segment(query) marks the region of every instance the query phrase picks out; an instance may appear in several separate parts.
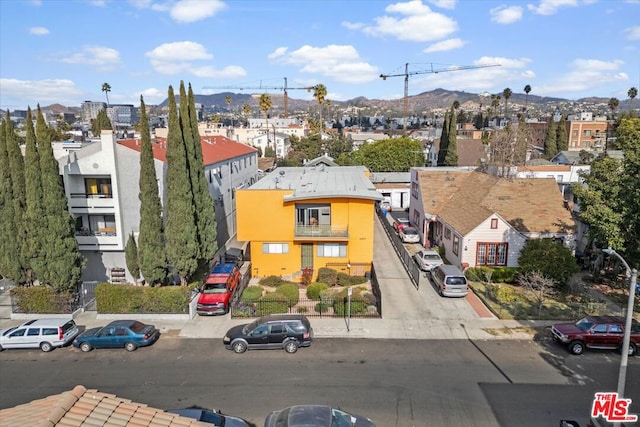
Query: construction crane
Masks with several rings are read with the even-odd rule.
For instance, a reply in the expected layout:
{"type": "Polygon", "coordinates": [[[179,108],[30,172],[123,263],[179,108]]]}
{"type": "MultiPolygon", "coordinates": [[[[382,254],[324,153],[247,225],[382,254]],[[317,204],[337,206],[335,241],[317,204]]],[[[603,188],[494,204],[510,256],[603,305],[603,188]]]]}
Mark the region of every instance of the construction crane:
{"type": "Polygon", "coordinates": [[[306,90],[309,92],[314,89],[314,86],[306,87],[289,87],[287,83],[287,79],[285,76],[284,81],[284,86],[262,86],[262,85],[253,87],[247,86],[230,86],[212,87],[206,86],[202,89],[222,89],[245,90],[278,90],[283,91],[284,105],[284,114],[285,118],[288,117],[288,90],[306,90]]]}
{"type": "Polygon", "coordinates": [[[427,74],[438,74],[436,73],[466,70],[484,68],[500,66],[500,64],[495,64],[475,66],[454,66],[446,68],[436,69],[433,68],[433,64],[430,64],[432,69],[408,72],[409,63],[406,63],[404,73],[392,74],[380,74],[380,78],[384,80],[391,77],[404,77],[404,87],[403,110],[403,130],[406,134],[407,128],[408,98],[408,84],[410,75],[427,74]]]}

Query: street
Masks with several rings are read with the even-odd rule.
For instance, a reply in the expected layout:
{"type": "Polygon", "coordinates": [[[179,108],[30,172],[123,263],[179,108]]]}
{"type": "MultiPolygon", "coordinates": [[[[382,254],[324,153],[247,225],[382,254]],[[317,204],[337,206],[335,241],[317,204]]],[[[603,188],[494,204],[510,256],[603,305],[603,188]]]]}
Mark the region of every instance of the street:
{"type": "MultiPolygon", "coordinates": [[[[0,408],[5,408],[68,390],[79,384],[153,406],[168,409],[199,405],[242,417],[260,426],[269,411],[294,404],[309,403],[330,404],[371,418],[379,426],[478,426],[556,426],[560,418],[573,418],[586,425],[594,391],[615,390],[619,359],[619,353],[594,351],[581,356],[573,356],[543,335],[532,340],[405,340],[317,339],[312,346],[292,355],[279,351],[250,351],[240,356],[224,349],[220,340],[195,340],[164,336],[154,346],[129,353],[123,350],[95,350],[87,354],[70,347],[43,354],[38,350],[13,350],[0,353],[0,408]]],[[[640,358],[630,358],[627,382],[627,396],[633,398],[632,412],[640,413],[640,358]]]]}

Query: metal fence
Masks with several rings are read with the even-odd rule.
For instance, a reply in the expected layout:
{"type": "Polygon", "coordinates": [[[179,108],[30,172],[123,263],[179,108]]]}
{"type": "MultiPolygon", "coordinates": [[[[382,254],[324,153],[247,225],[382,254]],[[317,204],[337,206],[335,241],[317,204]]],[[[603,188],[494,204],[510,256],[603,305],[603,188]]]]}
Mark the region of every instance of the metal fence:
{"type": "Polygon", "coordinates": [[[423,273],[413,259],[411,254],[407,250],[398,234],[393,227],[387,217],[387,212],[381,209],[377,211],[378,217],[395,250],[396,253],[408,274],[411,281],[416,288],[419,289],[420,278],[423,273]]]}

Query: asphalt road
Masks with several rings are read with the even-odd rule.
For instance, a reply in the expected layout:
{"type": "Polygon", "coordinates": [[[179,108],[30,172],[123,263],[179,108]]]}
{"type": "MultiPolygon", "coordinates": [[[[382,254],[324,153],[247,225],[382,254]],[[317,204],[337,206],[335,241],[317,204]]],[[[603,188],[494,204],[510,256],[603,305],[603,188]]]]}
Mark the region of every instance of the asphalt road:
{"type": "MultiPolygon", "coordinates": [[[[224,349],[219,340],[193,340],[164,336],[156,345],[129,353],[123,350],[96,350],[85,354],[71,347],[44,354],[38,350],[13,350],[0,353],[0,409],[69,390],[78,384],[156,407],[168,409],[196,405],[221,409],[225,412],[242,417],[260,426],[270,410],[294,404],[313,403],[331,404],[372,418],[379,427],[443,426],[524,427],[557,426],[559,418],[572,418],[586,424],[594,391],[615,390],[620,356],[614,352],[593,352],[580,356],[572,356],[544,336],[531,341],[405,340],[317,339],[311,347],[292,355],[279,351],[250,351],[240,356],[224,349]]],[[[627,382],[627,396],[635,399],[631,411],[640,414],[640,357],[630,358],[627,382]]]]}

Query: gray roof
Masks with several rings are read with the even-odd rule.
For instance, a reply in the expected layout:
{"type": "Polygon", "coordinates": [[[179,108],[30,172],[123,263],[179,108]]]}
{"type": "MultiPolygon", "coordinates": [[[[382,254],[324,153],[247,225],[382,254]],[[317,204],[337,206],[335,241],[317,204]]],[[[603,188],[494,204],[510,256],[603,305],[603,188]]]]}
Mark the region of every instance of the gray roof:
{"type": "Polygon", "coordinates": [[[340,166],[328,167],[321,165],[316,167],[280,167],[268,174],[251,186],[248,190],[293,190],[293,193],[284,197],[285,201],[326,198],[337,198],[344,197],[374,200],[382,200],[382,197],[375,187],[366,175],[367,169],[362,166],[340,166]]]}
{"type": "Polygon", "coordinates": [[[371,173],[370,180],[374,183],[411,183],[411,174],[408,170],[407,172],[381,172],[371,173]]]}

